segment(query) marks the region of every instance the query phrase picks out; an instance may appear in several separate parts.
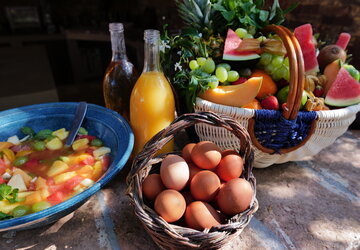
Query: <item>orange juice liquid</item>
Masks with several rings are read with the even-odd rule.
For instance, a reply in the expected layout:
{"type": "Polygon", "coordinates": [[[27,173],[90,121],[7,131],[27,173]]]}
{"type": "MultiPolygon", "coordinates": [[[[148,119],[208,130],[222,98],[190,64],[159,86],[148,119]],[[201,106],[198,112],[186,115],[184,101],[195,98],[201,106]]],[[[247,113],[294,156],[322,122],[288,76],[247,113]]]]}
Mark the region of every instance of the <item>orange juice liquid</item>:
{"type": "MultiPolygon", "coordinates": [[[[173,93],[170,84],[167,80],[162,72],[151,71],[149,72],[143,72],[137,81],[132,91],[130,102],[130,122],[134,133],[135,139],[133,153],[134,155],[140,152],[147,141],[153,137],[157,133],[169,125],[175,119],[175,102],[173,93]]],[[[164,146],[158,153],[164,153],[173,151],[173,140],[172,140],[164,146]]]]}

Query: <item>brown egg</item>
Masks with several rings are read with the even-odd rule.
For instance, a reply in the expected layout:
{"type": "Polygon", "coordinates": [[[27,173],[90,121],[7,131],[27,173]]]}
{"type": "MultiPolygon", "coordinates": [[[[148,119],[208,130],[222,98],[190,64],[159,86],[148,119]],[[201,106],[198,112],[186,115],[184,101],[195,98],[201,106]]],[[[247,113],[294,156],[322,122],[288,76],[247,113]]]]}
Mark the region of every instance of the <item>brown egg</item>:
{"type": "Polygon", "coordinates": [[[185,160],[181,157],[177,155],[167,155],[161,163],[160,172],[161,179],[165,187],[179,191],[183,189],[186,185],[189,179],[189,169],[188,165],[185,160]]]}
{"type": "Polygon", "coordinates": [[[190,184],[190,190],[193,197],[197,200],[210,202],[211,201],[215,198],[220,188],[220,179],[215,173],[208,170],[203,170],[196,174],[193,178],[190,184]]]}
{"type": "Polygon", "coordinates": [[[166,221],[169,222],[174,222],[180,219],[183,215],[185,211],[186,207],[186,203],[184,198],[178,191],[170,189],[169,189],[162,191],[156,198],[154,206],[155,211],[166,221]]]}
{"type": "Polygon", "coordinates": [[[190,185],[192,178],[199,172],[204,170],[198,167],[193,163],[188,163],[189,169],[189,183],[190,185]]]}
{"type": "Polygon", "coordinates": [[[221,153],[220,149],[217,145],[212,142],[208,141],[204,141],[197,143],[194,147],[191,153],[191,158],[194,163],[199,167],[205,169],[212,169],[216,167],[219,163],[221,159],[221,153]]]}
{"type": "Polygon", "coordinates": [[[221,154],[222,154],[222,157],[225,157],[226,155],[233,154],[238,154],[237,151],[236,151],[232,149],[225,149],[227,150],[223,150],[221,154]]]}
{"type": "Polygon", "coordinates": [[[196,144],[197,143],[190,143],[186,145],[182,150],[182,156],[185,160],[187,162],[191,162],[191,154],[192,150],[196,144]]]}
{"type": "Polygon", "coordinates": [[[153,202],[159,193],[166,189],[162,182],[159,174],[149,174],[144,180],[142,186],[142,190],[144,195],[149,201],[153,202]]]}
{"type": "Polygon", "coordinates": [[[214,226],[222,224],[219,215],[215,209],[209,204],[205,202],[199,201],[194,201],[186,208],[185,217],[186,224],[191,228],[198,230],[203,230],[206,228],[210,228],[214,226]]]}
{"type": "Polygon", "coordinates": [[[235,178],[239,178],[241,176],[243,169],[243,164],[244,166],[243,160],[240,156],[240,155],[236,153],[237,154],[229,154],[223,157],[220,162],[216,169],[216,172],[220,179],[224,181],[228,181],[235,178]]]}
{"type": "Polygon", "coordinates": [[[220,209],[223,213],[230,215],[234,215],[239,213],[247,209],[251,202],[252,198],[253,190],[250,183],[244,179],[240,178],[236,178],[238,179],[233,179],[227,182],[220,190],[217,197],[217,202],[220,209]]]}

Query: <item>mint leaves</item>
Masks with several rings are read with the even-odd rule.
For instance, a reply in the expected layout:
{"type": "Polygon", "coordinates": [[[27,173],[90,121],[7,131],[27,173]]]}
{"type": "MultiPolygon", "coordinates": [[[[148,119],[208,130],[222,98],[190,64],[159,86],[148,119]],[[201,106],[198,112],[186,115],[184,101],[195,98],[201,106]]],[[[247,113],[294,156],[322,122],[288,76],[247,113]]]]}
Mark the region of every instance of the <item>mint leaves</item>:
{"type": "Polygon", "coordinates": [[[12,188],[12,187],[4,183],[2,184],[0,184],[0,201],[5,199],[9,201],[10,203],[14,203],[17,202],[17,198],[18,190],[17,188],[13,189],[12,188]]]}

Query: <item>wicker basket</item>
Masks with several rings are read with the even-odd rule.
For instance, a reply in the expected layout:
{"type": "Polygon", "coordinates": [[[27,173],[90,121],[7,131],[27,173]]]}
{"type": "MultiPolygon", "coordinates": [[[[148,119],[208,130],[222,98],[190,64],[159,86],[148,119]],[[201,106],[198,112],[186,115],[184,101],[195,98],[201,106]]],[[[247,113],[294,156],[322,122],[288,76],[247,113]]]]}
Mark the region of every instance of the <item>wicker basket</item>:
{"type": "MultiPolygon", "coordinates": [[[[280,113],[280,111],[262,110],[255,110],[244,108],[231,107],[217,104],[198,98],[196,99],[195,111],[199,112],[206,111],[210,111],[231,116],[243,126],[247,128],[250,135],[252,144],[256,147],[254,150],[255,154],[254,167],[261,168],[267,167],[271,165],[291,161],[303,160],[305,157],[314,155],[326,147],[330,145],[340,136],[345,133],[349,126],[356,119],[356,113],[360,111],[360,104],[355,105],[344,108],[324,111],[299,112],[301,102],[301,98],[304,87],[304,64],[301,49],[298,42],[293,34],[286,27],[271,25],[266,28],[268,31],[277,33],[282,40],[287,50],[290,66],[290,77],[289,92],[287,100],[287,109],[280,113]]],[[[214,128],[210,127],[205,124],[198,124],[195,128],[200,140],[210,140],[214,142],[221,148],[238,148],[239,142],[232,134],[221,128],[214,128]]]]}
{"type": "Polygon", "coordinates": [[[127,178],[128,188],[127,193],[130,197],[136,214],[152,238],[161,248],[168,249],[185,249],[189,248],[208,249],[217,249],[225,245],[238,236],[249,222],[253,215],[258,210],[258,203],[256,197],[256,180],[252,173],[253,163],[253,150],[251,146],[249,135],[246,130],[230,117],[223,115],[219,115],[209,112],[202,112],[200,113],[185,114],[179,117],[168,127],[157,134],[145,145],[143,150],[135,157],[129,174],[127,178]],[[237,150],[244,160],[244,170],[241,177],[244,178],[250,182],[254,190],[251,204],[249,208],[243,212],[232,217],[224,224],[201,231],[192,229],[182,226],[168,223],[159,216],[154,210],[144,203],[142,191],[142,182],[150,171],[158,171],[160,163],[166,155],[155,156],[157,152],[181,130],[199,123],[203,123],[215,127],[221,127],[233,133],[235,137],[239,139],[240,143],[237,150]]]}

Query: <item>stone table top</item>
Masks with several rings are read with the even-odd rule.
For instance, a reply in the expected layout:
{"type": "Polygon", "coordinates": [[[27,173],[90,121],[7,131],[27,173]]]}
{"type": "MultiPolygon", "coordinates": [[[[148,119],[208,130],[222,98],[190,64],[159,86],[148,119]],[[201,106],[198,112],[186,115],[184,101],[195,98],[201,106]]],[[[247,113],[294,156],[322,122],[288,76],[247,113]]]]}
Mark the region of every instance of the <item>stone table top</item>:
{"type": "MultiPolygon", "coordinates": [[[[239,237],[223,248],[224,250],[237,249],[360,249],[360,130],[350,130],[336,140],[334,144],[313,157],[308,157],[302,161],[292,162],[272,166],[265,169],[255,169],[254,174],[257,180],[257,197],[259,201],[260,207],[251,221],[239,237]]],[[[134,214],[129,199],[125,194],[126,187],[125,180],[129,168],[127,166],[123,171],[79,209],[53,224],[43,227],[24,231],[0,233],[0,249],[44,249],[48,250],[67,249],[158,249],[134,214]]]]}

